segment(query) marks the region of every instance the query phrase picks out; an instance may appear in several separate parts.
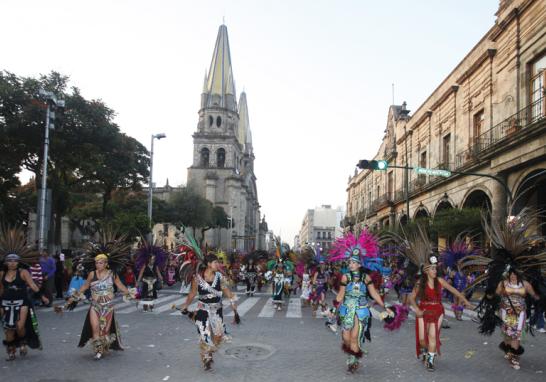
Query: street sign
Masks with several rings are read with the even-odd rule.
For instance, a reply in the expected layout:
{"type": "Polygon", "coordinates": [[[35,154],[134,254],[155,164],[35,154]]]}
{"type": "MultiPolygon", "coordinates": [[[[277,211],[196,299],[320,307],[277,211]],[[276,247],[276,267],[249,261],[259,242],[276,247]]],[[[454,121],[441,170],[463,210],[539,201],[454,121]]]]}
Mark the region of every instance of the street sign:
{"type": "Polygon", "coordinates": [[[426,175],[436,176],[449,177],[452,175],[451,171],[447,170],[437,169],[424,168],[420,167],[415,167],[414,170],[417,174],[426,175]]]}

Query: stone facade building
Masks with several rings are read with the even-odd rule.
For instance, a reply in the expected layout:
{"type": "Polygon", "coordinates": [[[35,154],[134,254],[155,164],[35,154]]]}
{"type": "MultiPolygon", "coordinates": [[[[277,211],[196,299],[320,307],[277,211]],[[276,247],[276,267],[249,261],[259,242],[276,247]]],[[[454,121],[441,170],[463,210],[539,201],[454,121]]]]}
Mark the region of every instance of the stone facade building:
{"type": "Polygon", "coordinates": [[[201,100],[197,130],[193,135],[194,151],[193,163],[188,169],[187,184],[210,201],[216,206],[221,206],[232,219],[233,224],[232,229],[219,229],[207,231],[205,241],[210,246],[226,249],[251,250],[258,247],[259,243],[265,243],[265,232],[260,240],[260,214],[254,166],[255,157],[253,150],[246,93],[241,93],[238,103],[232,66],[226,25],[220,25],[210,68],[205,77],[201,100]]]}
{"type": "Polygon", "coordinates": [[[498,179],[460,174],[443,177],[419,174],[401,169],[389,168],[385,171],[362,170],[349,178],[346,224],[379,228],[419,217],[432,217],[440,210],[447,208],[488,207],[496,218],[506,216],[510,192],[519,197],[516,209],[525,205],[546,208],[546,176],[540,172],[546,170],[546,100],[545,96],[546,72],[546,0],[500,0],[495,24],[411,116],[405,105],[391,105],[388,110],[384,137],[374,159],[386,159],[390,165],[445,169],[460,172],[480,173],[494,176],[498,179]],[[409,196],[409,217],[406,202],[406,189],[409,196]]]}

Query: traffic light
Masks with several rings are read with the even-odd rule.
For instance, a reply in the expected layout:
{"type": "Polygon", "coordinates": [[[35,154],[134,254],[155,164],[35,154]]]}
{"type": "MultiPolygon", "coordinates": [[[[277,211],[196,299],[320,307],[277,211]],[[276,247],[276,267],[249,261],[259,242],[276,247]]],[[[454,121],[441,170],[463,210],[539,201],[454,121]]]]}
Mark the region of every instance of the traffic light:
{"type": "Polygon", "coordinates": [[[388,162],[385,160],[360,160],[358,164],[357,165],[360,169],[381,170],[386,170],[388,167],[388,162]]]}

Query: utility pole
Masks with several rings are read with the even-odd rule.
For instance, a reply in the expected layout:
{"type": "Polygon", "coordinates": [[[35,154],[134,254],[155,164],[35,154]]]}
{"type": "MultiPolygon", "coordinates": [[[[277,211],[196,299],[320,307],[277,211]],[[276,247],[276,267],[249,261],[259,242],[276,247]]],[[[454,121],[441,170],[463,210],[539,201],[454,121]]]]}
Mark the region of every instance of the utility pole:
{"type": "Polygon", "coordinates": [[[166,137],[166,134],[162,133],[157,134],[152,134],[151,137],[150,165],[150,177],[148,195],[148,216],[149,226],[151,231],[149,235],[148,241],[153,245],[153,237],[152,214],[152,209],[153,187],[153,165],[154,143],[154,139],[161,139],[166,137]]]}
{"type": "Polygon", "coordinates": [[[55,115],[55,108],[64,108],[65,104],[64,100],[59,100],[53,92],[47,91],[40,89],[39,94],[45,98],[47,103],[46,120],[45,126],[44,147],[43,166],[41,184],[40,204],[39,227],[39,250],[43,251],[45,247],[45,238],[46,234],[45,229],[45,216],[47,188],[48,155],[49,153],[49,130],[54,129],[55,115]]]}

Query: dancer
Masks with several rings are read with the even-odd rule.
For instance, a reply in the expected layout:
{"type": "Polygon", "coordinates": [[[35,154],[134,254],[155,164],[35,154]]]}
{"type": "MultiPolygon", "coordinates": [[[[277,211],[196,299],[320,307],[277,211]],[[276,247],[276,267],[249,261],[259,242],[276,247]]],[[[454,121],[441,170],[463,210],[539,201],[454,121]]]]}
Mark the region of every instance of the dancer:
{"type": "Polygon", "coordinates": [[[409,298],[410,303],[416,314],[416,355],[422,359],[428,371],[434,371],[436,355],[440,355],[440,332],[444,314],[444,308],[442,304],[442,288],[446,289],[461,300],[465,306],[472,308],[472,306],[462,294],[450,285],[442,278],[437,276],[438,256],[434,255],[431,242],[424,228],[419,225],[414,231],[410,232],[403,231],[402,236],[391,233],[386,236],[395,239],[398,243],[398,251],[420,269],[420,276],[409,298]]]}
{"type": "Polygon", "coordinates": [[[246,256],[247,263],[245,267],[244,275],[246,283],[246,296],[253,296],[255,292],[256,282],[258,271],[257,265],[255,263],[255,257],[251,254],[246,256]]]}
{"type": "MultiPolygon", "coordinates": [[[[543,275],[546,270],[546,252],[533,246],[544,243],[544,236],[532,232],[537,229],[536,222],[541,220],[545,212],[524,208],[517,214],[511,213],[508,220],[490,219],[486,216],[482,216],[482,225],[492,244],[492,256],[468,256],[461,261],[461,268],[466,272],[487,269],[466,289],[471,289],[482,282],[486,283],[485,293],[479,305],[480,332],[485,335],[491,335],[497,326],[501,326],[503,341],[498,345],[514,370],[520,369],[520,357],[524,352],[521,342],[522,334],[528,330],[526,312],[535,309],[530,321],[531,326],[537,320],[537,313],[542,312],[546,304],[546,282],[543,275]],[[526,300],[527,295],[536,301],[526,300]],[[499,310],[500,318],[496,315],[499,310]]],[[[508,211],[512,211],[514,206],[509,206],[508,211]]]]}
{"type": "Polygon", "coordinates": [[[312,295],[311,302],[313,310],[313,315],[315,316],[319,306],[320,306],[321,310],[321,314],[324,315],[326,311],[326,296],[328,280],[328,275],[326,271],[326,266],[325,262],[321,257],[317,270],[313,273],[312,284],[314,288],[312,295]]]}
{"type": "Polygon", "coordinates": [[[304,265],[303,274],[302,272],[301,292],[300,299],[302,300],[303,306],[308,306],[309,304],[310,297],[311,291],[311,281],[307,265],[304,265]]]}
{"type": "MultiPolygon", "coordinates": [[[[374,286],[370,276],[366,274],[362,265],[366,258],[376,257],[378,253],[377,242],[373,236],[366,231],[362,231],[357,239],[352,233],[336,240],[330,253],[330,262],[341,260],[348,260],[349,271],[342,276],[339,291],[333,303],[337,306],[341,323],[342,339],[342,350],[348,354],[347,365],[348,371],[352,373],[356,371],[360,364],[359,360],[363,357],[364,344],[366,340],[371,341],[370,331],[371,317],[368,295],[380,306],[385,310],[385,305],[374,286]]],[[[394,316],[394,312],[386,308],[386,314],[394,316]]]]}
{"type": "MultiPolygon", "coordinates": [[[[479,253],[472,239],[467,237],[466,233],[463,232],[457,236],[453,243],[444,250],[441,254],[441,259],[445,266],[452,270],[452,286],[461,293],[463,293],[467,286],[467,276],[462,271],[460,264],[463,259],[467,256],[475,256],[479,253]]],[[[462,317],[464,309],[463,302],[458,296],[453,296],[453,302],[452,307],[455,317],[458,321],[462,321],[462,317]]]]}
{"type": "Polygon", "coordinates": [[[181,272],[181,278],[191,278],[191,289],[184,303],[179,308],[184,314],[188,314],[195,323],[200,337],[200,355],[204,370],[211,370],[213,359],[213,353],[218,350],[221,343],[229,340],[223,319],[223,312],[222,299],[224,294],[229,299],[235,315],[235,323],[241,322],[236,310],[236,297],[229,288],[226,279],[219,270],[219,264],[218,257],[213,254],[209,254],[203,258],[201,251],[195,240],[189,233],[184,233],[185,244],[191,247],[193,251],[202,262],[194,269],[185,266],[181,272]],[[198,299],[197,310],[189,313],[188,309],[196,295],[198,299]]]}
{"type": "Polygon", "coordinates": [[[168,257],[168,253],[160,247],[156,245],[152,245],[143,239],[143,245],[137,250],[136,267],[139,273],[137,281],[137,284],[140,285],[141,291],[140,296],[144,311],[152,311],[157,297],[157,292],[160,287],[163,280],[160,270],[164,265],[168,257]]]}
{"type": "Polygon", "coordinates": [[[273,303],[278,311],[282,311],[283,302],[284,284],[285,286],[284,275],[284,266],[282,262],[278,262],[273,272],[272,277],[272,297],[273,303]]]}
{"type": "Polygon", "coordinates": [[[83,258],[83,263],[90,271],[84,285],[68,299],[64,309],[70,310],[74,308],[79,300],[83,298],[85,292],[90,288],[91,294],[91,305],[85,320],[78,347],[84,347],[88,341],[92,341],[94,359],[99,360],[112,349],[117,350],[123,350],[120,333],[114,314],[114,285],[123,293],[126,299],[134,298],[135,291],[126,289],[117,273],[123,270],[128,260],[127,252],[130,246],[124,243],[125,236],[117,237],[115,233],[109,230],[101,233],[101,243],[91,244],[83,258]]]}
{"type": "MultiPolygon", "coordinates": [[[[25,243],[25,232],[18,228],[8,228],[2,227],[0,234],[0,264],[3,260],[4,265],[0,273],[0,313],[5,335],[4,344],[7,350],[7,361],[15,360],[18,347],[20,356],[26,356],[28,351],[27,346],[33,349],[42,349],[38,331],[38,325],[33,305],[28,295],[27,287],[39,295],[39,287],[34,283],[28,270],[24,269],[22,263],[35,264],[39,256],[28,248],[25,243]]],[[[42,301],[47,305],[49,301],[45,296],[40,295],[42,301]]]]}

